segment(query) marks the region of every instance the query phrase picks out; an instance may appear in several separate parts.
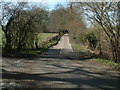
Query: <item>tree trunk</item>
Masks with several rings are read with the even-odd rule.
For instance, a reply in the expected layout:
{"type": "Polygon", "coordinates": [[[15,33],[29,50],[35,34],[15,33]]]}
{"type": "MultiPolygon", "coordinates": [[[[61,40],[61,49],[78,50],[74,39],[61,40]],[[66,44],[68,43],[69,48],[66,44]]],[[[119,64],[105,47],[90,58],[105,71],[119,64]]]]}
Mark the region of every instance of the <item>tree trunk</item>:
{"type": "Polygon", "coordinates": [[[5,35],[6,39],[5,49],[8,51],[10,51],[12,48],[11,42],[11,38],[10,33],[9,35],[6,31],[5,35]]]}
{"type": "Polygon", "coordinates": [[[114,62],[118,63],[119,61],[120,63],[119,59],[120,61],[120,55],[119,57],[120,50],[119,49],[119,45],[117,44],[118,40],[114,42],[112,40],[111,43],[111,47],[113,58],[114,62]]]}
{"type": "Polygon", "coordinates": [[[38,42],[35,42],[36,47],[38,50],[39,46],[38,48],[38,42]]]}

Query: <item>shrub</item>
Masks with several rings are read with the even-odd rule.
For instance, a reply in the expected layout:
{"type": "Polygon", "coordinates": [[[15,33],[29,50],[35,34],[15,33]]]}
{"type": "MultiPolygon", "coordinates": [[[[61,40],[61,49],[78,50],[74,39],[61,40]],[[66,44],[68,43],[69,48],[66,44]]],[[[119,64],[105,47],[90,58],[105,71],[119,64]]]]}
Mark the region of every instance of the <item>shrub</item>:
{"type": "Polygon", "coordinates": [[[88,44],[91,49],[95,49],[97,45],[98,41],[96,36],[94,32],[90,32],[85,35],[85,39],[88,43],[88,44]]]}

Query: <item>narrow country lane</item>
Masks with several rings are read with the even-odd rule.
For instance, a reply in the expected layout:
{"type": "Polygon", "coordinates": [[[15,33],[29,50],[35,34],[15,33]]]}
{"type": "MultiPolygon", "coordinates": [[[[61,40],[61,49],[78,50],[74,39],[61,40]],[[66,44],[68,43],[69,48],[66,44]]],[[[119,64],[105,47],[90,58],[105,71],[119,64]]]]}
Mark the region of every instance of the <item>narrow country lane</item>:
{"type": "Polygon", "coordinates": [[[63,36],[62,37],[58,44],[49,49],[48,51],[42,54],[39,58],[29,59],[19,59],[13,58],[11,59],[7,58],[3,58],[2,62],[2,66],[3,72],[2,76],[3,82],[2,80],[1,85],[5,88],[49,88],[95,88],[106,89],[104,88],[118,89],[119,87],[119,82],[118,77],[119,79],[119,73],[116,71],[109,70],[102,66],[94,65],[92,63],[88,63],[87,60],[79,60],[78,61],[77,56],[74,52],[69,41],[68,35],[67,34],[63,36]]]}

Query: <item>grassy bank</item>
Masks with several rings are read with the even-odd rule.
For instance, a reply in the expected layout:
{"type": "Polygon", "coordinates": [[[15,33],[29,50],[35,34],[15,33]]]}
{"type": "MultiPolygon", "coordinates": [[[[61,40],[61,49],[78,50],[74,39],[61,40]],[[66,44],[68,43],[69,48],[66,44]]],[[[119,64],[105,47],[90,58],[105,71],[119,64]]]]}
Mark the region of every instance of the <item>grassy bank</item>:
{"type": "Polygon", "coordinates": [[[120,65],[119,67],[120,63],[116,63],[110,60],[103,59],[96,56],[98,55],[94,54],[95,53],[86,48],[86,46],[83,46],[74,42],[74,40],[69,41],[71,42],[72,47],[77,54],[78,52],[79,57],[82,59],[89,59],[87,60],[91,61],[104,64],[105,65],[112,67],[113,69],[120,70],[120,65]]]}
{"type": "Polygon", "coordinates": [[[37,45],[41,46],[43,42],[44,42],[57,35],[57,33],[40,33],[38,36],[39,40],[38,38],[38,42],[39,44],[37,45]]]}
{"type": "Polygon", "coordinates": [[[52,33],[40,33],[39,40],[40,45],[39,43],[40,47],[39,48],[31,49],[22,50],[18,52],[17,52],[13,50],[11,51],[13,52],[9,53],[3,51],[3,56],[7,57],[11,57],[24,58],[22,57],[26,58],[31,57],[36,57],[40,55],[41,53],[45,51],[50,47],[58,43],[60,37],[57,36],[59,35],[52,33]],[[44,42],[44,46],[43,44],[44,42]],[[55,38],[57,39],[54,39],[55,38]]]}
{"type": "Polygon", "coordinates": [[[52,37],[55,37],[53,36],[57,35],[57,33],[40,33],[39,36],[40,38],[38,39],[42,42],[46,41],[52,37]]]}
{"type": "Polygon", "coordinates": [[[94,58],[90,60],[100,63],[102,63],[113,68],[113,69],[120,70],[120,65],[119,67],[120,63],[116,63],[109,60],[97,58],[94,58]]]}
{"type": "Polygon", "coordinates": [[[3,33],[0,25],[0,47],[2,44],[2,35],[3,33]]]}
{"type": "Polygon", "coordinates": [[[89,59],[95,57],[97,56],[92,52],[89,50],[88,50],[86,46],[79,44],[81,43],[77,43],[72,39],[70,39],[70,42],[72,47],[75,53],[76,52],[78,54],[81,59],[89,59]]]}

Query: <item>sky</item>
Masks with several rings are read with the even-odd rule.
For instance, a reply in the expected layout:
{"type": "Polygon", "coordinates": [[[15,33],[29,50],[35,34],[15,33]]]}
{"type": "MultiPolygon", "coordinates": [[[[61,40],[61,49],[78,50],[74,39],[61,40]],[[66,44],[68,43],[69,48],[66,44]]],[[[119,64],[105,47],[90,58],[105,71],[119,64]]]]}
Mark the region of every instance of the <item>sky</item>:
{"type": "Polygon", "coordinates": [[[40,1],[45,2],[67,2],[65,1],[74,2],[107,2],[105,1],[109,2],[110,1],[115,2],[119,2],[120,0],[0,0],[1,1],[17,1],[21,2],[19,1],[25,2],[25,1],[38,2],[42,2],[40,1]]]}
{"type": "Polygon", "coordinates": [[[64,5],[62,6],[66,6],[68,4],[64,2],[48,2],[48,6],[50,11],[53,10],[58,3],[64,5]]]}
{"type": "Polygon", "coordinates": [[[27,1],[34,2],[40,2],[47,3],[49,10],[53,10],[56,5],[57,3],[58,5],[58,3],[63,5],[64,6],[68,5],[65,3],[69,1],[70,0],[29,0],[27,1]]]}
{"type": "Polygon", "coordinates": [[[84,1],[91,2],[91,1],[93,2],[93,1],[97,1],[98,2],[98,1],[120,1],[120,0],[0,0],[0,1],[10,1],[10,2],[15,2],[16,1],[22,2],[23,1],[23,2],[42,2],[45,3],[45,5],[47,5],[48,8],[49,8],[50,11],[54,9],[54,7],[56,6],[56,4],[60,3],[59,4],[62,4],[63,6],[66,6],[67,4],[66,2],[78,2],[78,1],[83,1],[84,2],[84,1]],[[47,3],[47,4],[46,4],[47,3]]]}
{"type": "Polygon", "coordinates": [[[68,4],[66,2],[70,1],[68,0],[0,0],[0,1],[13,2],[17,2],[15,1],[23,2],[21,1],[26,2],[42,2],[44,5],[44,2],[46,6],[47,4],[47,8],[48,7],[50,11],[53,10],[56,5],[57,4],[59,4],[57,3],[64,5],[62,6],[66,6],[68,4]]]}

